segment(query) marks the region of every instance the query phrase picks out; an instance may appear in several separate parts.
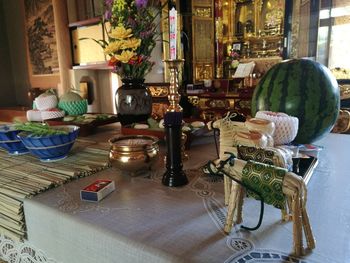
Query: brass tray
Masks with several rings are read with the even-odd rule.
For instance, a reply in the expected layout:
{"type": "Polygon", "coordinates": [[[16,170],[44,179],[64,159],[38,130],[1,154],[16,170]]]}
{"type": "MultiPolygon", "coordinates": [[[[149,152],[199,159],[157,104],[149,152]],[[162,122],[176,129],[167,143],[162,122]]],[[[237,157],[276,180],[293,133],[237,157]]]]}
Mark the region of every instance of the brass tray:
{"type": "MultiPolygon", "coordinates": [[[[46,122],[50,125],[75,125],[80,127],[79,136],[83,136],[82,137],[90,135],[96,132],[97,128],[101,126],[117,122],[119,121],[117,117],[117,115],[109,114],[107,114],[111,116],[106,119],[96,119],[92,121],[87,123],[74,121],[63,121],[63,118],[60,118],[48,120],[44,121],[46,122]]],[[[97,115],[101,113],[99,113],[88,113],[90,114],[97,115]]]]}

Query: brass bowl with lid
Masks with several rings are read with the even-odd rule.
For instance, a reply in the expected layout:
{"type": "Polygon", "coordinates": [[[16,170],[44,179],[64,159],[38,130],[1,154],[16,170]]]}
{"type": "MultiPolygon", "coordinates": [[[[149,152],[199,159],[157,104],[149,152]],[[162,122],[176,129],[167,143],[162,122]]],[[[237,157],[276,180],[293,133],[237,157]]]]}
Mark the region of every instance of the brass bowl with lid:
{"type": "Polygon", "coordinates": [[[158,158],[159,150],[159,140],[156,136],[140,135],[122,135],[120,136],[114,137],[109,140],[110,146],[109,159],[112,166],[121,170],[133,173],[140,171],[151,169],[152,165],[155,163],[158,158]]]}

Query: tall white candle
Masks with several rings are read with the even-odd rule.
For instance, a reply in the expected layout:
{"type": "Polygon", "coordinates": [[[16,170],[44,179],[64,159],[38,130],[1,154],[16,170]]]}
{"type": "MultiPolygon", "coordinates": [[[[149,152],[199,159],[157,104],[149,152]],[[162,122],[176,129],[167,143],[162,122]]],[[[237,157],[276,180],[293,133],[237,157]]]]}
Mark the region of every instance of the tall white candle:
{"type": "Polygon", "coordinates": [[[177,12],[175,8],[173,7],[169,12],[169,29],[170,55],[170,59],[173,60],[177,58],[177,12]]]}

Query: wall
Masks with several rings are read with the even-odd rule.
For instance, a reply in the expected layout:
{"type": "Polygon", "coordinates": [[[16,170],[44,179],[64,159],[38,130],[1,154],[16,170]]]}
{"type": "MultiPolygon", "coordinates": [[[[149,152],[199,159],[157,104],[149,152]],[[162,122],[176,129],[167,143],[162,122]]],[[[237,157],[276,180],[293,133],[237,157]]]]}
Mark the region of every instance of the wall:
{"type": "Polygon", "coordinates": [[[12,69],[11,64],[11,59],[9,50],[9,44],[6,31],[7,31],[6,26],[6,22],[4,16],[4,10],[3,5],[6,0],[0,0],[0,107],[16,106],[16,98],[14,86],[14,81],[12,69]]]}
{"type": "Polygon", "coordinates": [[[157,41],[156,45],[151,54],[151,62],[152,60],[155,64],[152,69],[152,71],[147,74],[145,80],[147,82],[164,82],[164,64],[163,60],[162,43],[161,41],[157,41]]]}
{"type": "MultiPolygon", "coordinates": [[[[116,90],[122,85],[120,78],[115,74],[111,73],[109,69],[102,70],[100,63],[94,67],[94,63],[86,57],[91,54],[87,51],[91,47],[100,49],[92,40],[91,43],[80,43],[77,41],[79,44],[79,48],[85,49],[83,59],[87,59],[89,61],[82,61],[83,63],[90,64],[83,70],[83,66],[78,69],[74,69],[70,70],[70,74],[71,86],[75,86],[75,89],[79,89],[79,83],[88,79],[93,83],[93,103],[88,106],[88,112],[116,113],[114,98],[116,90]]],[[[162,42],[158,41],[151,55],[151,59],[155,64],[150,72],[145,76],[145,81],[150,83],[159,82],[164,82],[164,68],[162,48],[162,42]]],[[[68,16],[70,22],[76,22],[77,18],[77,6],[75,2],[67,0],[68,16]]],[[[89,27],[92,31],[89,31],[89,37],[96,38],[95,35],[98,36],[103,33],[95,33],[98,29],[98,27],[89,27]]],[[[156,23],[158,23],[160,28],[160,19],[158,16],[156,23]]],[[[88,26],[81,28],[87,32],[88,26]]],[[[76,38],[86,37],[88,36],[80,36],[76,38]]],[[[98,37],[96,39],[100,39],[103,37],[98,37]]],[[[80,34],[83,34],[81,30],[80,34]]],[[[100,61],[94,61],[98,63],[100,61]]]]}
{"type": "Polygon", "coordinates": [[[70,70],[70,77],[72,86],[79,91],[79,84],[81,81],[85,81],[89,80],[92,84],[93,88],[92,92],[92,96],[93,100],[91,104],[88,105],[88,112],[100,113],[115,113],[114,96],[117,88],[121,83],[118,77],[114,74],[113,74],[108,70],[74,69],[76,70],[70,70]]]}
{"type": "MultiPolygon", "coordinates": [[[[28,97],[28,91],[32,86],[30,82],[29,74],[26,39],[25,23],[24,0],[0,0],[0,86],[0,106],[31,106],[28,97]]],[[[94,93],[96,97],[94,103],[90,108],[90,111],[99,112],[111,112],[115,109],[113,100],[115,85],[119,85],[119,82],[111,79],[109,70],[106,71],[88,72],[83,72],[77,73],[78,77],[71,81],[72,85],[77,85],[82,75],[86,76],[90,75],[95,82],[94,89],[96,89],[94,93]]],[[[164,82],[162,55],[162,45],[159,41],[152,54],[152,59],[155,63],[152,71],[146,76],[146,82],[164,82]]],[[[48,80],[43,78],[44,83],[40,83],[32,87],[43,87],[47,84],[52,87],[48,80]]]]}
{"type": "Polygon", "coordinates": [[[27,94],[31,86],[29,81],[27,57],[25,38],[24,9],[23,0],[14,0],[8,1],[2,0],[4,9],[4,15],[6,26],[11,59],[11,66],[13,74],[14,85],[14,89],[16,94],[17,105],[29,105],[29,102],[27,94]]]}
{"type": "Polygon", "coordinates": [[[25,19],[24,0],[14,0],[8,1],[4,0],[0,0],[3,11],[3,15],[0,16],[0,24],[3,20],[2,26],[4,24],[6,32],[0,36],[7,36],[8,44],[8,51],[10,58],[10,62],[7,66],[11,69],[13,76],[13,89],[15,93],[16,102],[12,106],[20,105],[23,106],[31,106],[31,103],[28,98],[28,92],[30,88],[40,87],[41,88],[57,88],[58,84],[60,81],[60,75],[56,74],[39,76],[31,76],[28,66],[29,65],[27,48],[25,24],[25,19]]]}

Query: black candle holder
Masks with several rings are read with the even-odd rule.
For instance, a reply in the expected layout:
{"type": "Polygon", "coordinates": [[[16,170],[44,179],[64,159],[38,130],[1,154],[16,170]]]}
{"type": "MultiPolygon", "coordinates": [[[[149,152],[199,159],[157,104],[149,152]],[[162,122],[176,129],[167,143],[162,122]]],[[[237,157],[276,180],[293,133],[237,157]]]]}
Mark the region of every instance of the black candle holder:
{"type": "Polygon", "coordinates": [[[168,99],[170,104],[164,117],[164,121],[166,140],[167,147],[166,162],[166,171],[163,176],[162,183],[167,186],[174,187],[186,185],[188,182],[187,176],[183,170],[182,157],[182,120],[183,116],[182,109],[179,103],[181,97],[178,91],[178,66],[185,60],[167,60],[166,63],[168,63],[170,71],[170,83],[168,99]]]}
{"type": "Polygon", "coordinates": [[[174,125],[168,124],[170,125],[165,125],[166,138],[167,142],[167,150],[166,167],[166,171],[163,176],[162,183],[167,186],[174,187],[186,185],[188,182],[187,176],[183,170],[182,157],[181,147],[182,125],[174,125]]]}

